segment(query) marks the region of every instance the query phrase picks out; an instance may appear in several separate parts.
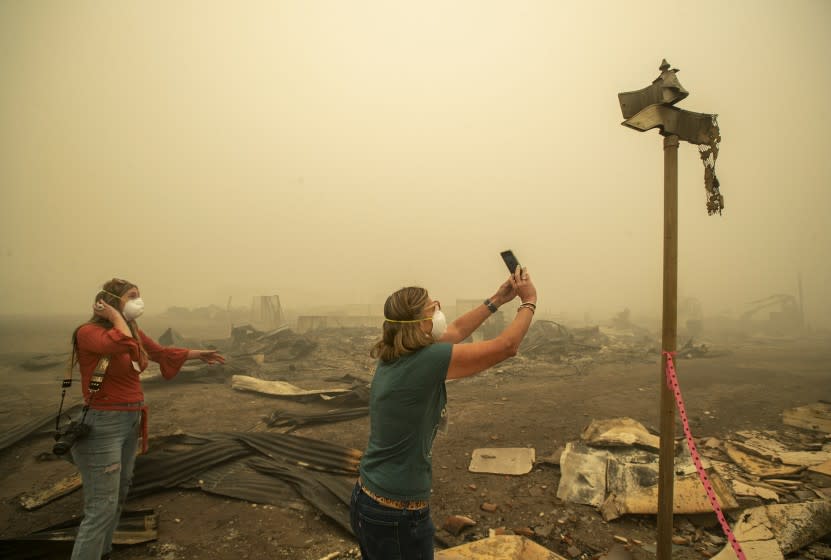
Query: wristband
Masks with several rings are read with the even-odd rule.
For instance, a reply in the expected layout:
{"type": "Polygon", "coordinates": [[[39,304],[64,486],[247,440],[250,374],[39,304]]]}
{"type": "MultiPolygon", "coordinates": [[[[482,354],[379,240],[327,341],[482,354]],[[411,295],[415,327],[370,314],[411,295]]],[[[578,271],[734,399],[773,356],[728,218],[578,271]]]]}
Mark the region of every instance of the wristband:
{"type": "Polygon", "coordinates": [[[483,304],[488,308],[491,313],[496,313],[498,309],[498,307],[492,303],[490,299],[489,298],[484,300],[483,304]]]}

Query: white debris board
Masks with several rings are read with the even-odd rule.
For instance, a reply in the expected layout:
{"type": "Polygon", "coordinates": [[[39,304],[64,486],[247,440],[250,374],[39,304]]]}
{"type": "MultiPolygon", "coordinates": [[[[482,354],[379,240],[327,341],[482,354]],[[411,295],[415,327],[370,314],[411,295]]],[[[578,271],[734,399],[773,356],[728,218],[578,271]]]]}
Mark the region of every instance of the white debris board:
{"type": "Polygon", "coordinates": [[[469,472],[515,475],[523,475],[531,471],[535,458],[535,448],[480,448],[473,451],[469,468],[469,472]]]}

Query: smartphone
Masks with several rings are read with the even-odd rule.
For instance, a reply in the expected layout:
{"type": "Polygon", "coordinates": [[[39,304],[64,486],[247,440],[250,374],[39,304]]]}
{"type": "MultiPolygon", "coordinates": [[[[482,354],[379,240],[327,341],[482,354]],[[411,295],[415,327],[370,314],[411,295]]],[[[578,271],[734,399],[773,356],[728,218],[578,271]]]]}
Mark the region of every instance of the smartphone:
{"type": "Polygon", "coordinates": [[[520,265],[518,261],[515,256],[511,250],[507,250],[500,253],[500,254],[508,269],[512,275],[520,265]]]}

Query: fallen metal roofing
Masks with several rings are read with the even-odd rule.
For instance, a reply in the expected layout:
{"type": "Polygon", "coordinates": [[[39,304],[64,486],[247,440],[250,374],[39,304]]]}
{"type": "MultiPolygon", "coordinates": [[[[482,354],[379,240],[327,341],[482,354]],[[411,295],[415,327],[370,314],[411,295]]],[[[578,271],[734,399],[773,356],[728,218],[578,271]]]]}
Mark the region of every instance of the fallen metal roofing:
{"type": "Polygon", "coordinates": [[[266,423],[270,427],[284,427],[288,428],[287,433],[296,429],[309,425],[327,423],[351,420],[369,415],[369,406],[362,407],[330,410],[325,412],[315,413],[294,413],[278,410],[272,413],[266,423]]]}
{"type": "MultiPolygon", "coordinates": [[[[69,557],[82,517],[51,526],[25,536],[0,540],[0,556],[5,560],[32,560],[46,558],[54,558],[58,555],[69,557]]],[[[158,514],[151,510],[140,510],[138,511],[124,511],[113,535],[113,543],[117,545],[131,545],[157,540],[158,514]]]]}
{"type": "Polygon", "coordinates": [[[333,474],[356,476],[361,454],[358,450],[309,438],[288,434],[261,432],[232,432],[234,433],[185,434],[165,437],[163,442],[156,442],[156,450],[138,457],[130,497],[139,496],[183,484],[192,479],[198,479],[200,474],[223,463],[260,456],[280,464],[288,464],[333,474]]]}
{"type": "MultiPolygon", "coordinates": [[[[264,432],[239,432],[235,433],[181,434],[155,439],[151,452],[137,458],[132,488],[128,499],[172,488],[189,488],[258,503],[298,507],[300,496],[351,534],[348,504],[357,475],[361,452],[355,449],[295,435],[264,432]]],[[[60,497],[79,487],[80,482],[77,476],[54,484],[51,492],[38,493],[38,506],[60,497]],[[68,490],[67,484],[76,486],[68,490]]],[[[38,534],[13,539],[17,542],[41,539],[38,534]]],[[[63,535],[62,540],[74,540],[74,532],[63,535]]]]}
{"type": "MultiPolygon", "coordinates": [[[[16,443],[25,439],[31,435],[36,434],[54,432],[56,411],[51,411],[13,427],[6,431],[0,434],[0,451],[16,443]]],[[[62,412],[62,416],[67,415],[73,415],[81,410],[81,404],[77,404],[67,409],[62,412]]]]}

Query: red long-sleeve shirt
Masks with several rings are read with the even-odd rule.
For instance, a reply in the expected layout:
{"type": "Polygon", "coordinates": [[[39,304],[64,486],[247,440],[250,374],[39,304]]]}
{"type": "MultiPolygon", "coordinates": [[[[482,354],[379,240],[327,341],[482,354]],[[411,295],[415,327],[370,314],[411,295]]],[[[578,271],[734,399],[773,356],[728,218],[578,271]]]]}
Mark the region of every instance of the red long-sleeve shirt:
{"type": "MultiPolygon", "coordinates": [[[[77,333],[78,356],[84,399],[88,403],[90,395],[88,385],[93,372],[100,358],[110,354],[111,360],[101,388],[96,394],[91,404],[91,408],[96,408],[97,403],[105,407],[108,403],[132,403],[143,401],[144,397],[139,376],[140,372],[145,370],[148,364],[147,358],[141,353],[137,340],[114,328],[108,329],[92,323],[81,326],[77,333]],[[139,372],[133,367],[133,360],[139,365],[139,372]]],[[[149,359],[159,363],[162,375],[167,379],[174,377],[187,359],[188,349],[172,347],[163,347],[139,330],[139,336],[149,359]]]]}

